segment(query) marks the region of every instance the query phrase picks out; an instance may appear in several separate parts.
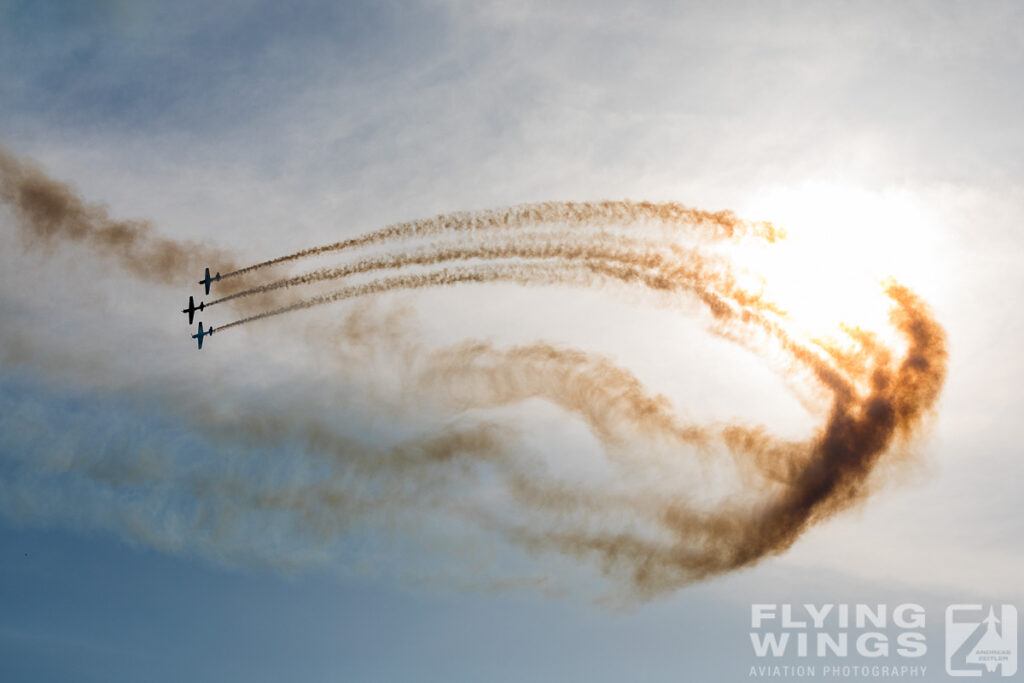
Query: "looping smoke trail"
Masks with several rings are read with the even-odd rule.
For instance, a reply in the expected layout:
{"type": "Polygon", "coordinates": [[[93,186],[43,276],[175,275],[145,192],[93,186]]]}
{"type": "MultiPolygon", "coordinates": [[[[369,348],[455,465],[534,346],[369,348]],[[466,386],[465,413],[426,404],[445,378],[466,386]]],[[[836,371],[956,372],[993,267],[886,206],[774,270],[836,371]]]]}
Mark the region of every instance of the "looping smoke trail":
{"type": "MultiPolygon", "coordinates": [[[[663,501],[652,513],[652,523],[668,535],[669,541],[642,534],[558,527],[546,529],[536,524],[514,524],[492,519],[492,527],[533,549],[552,549],[580,557],[597,559],[608,573],[623,573],[640,594],[652,595],[704,577],[753,564],[765,556],[784,552],[808,526],[825,519],[866,495],[868,474],[896,437],[907,436],[933,404],[940,389],[945,369],[944,335],[921,301],[903,286],[892,285],[886,291],[894,303],[892,322],[910,343],[907,356],[896,364],[883,357],[871,369],[872,391],[857,401],[837,400],[825,425],[816,436],[804,444],[748,443],[748,447],[796,465],[785,479],[785,486],[766,504],[747,509],[729,504],[710,511],[694,508],[684,498],[663,501]]],[[[579,491],[562,489],[542,481],[517,481],[523,496],[536,507],[548,507],[555,514],[565,506],[598,503],[579,498],[579,491]]],[[[744,430],[730,436],[746,442],[760,438],[756,430],[744,430]]],[[[635,509],[639,502],[630,500],[625,507],[635,509]]]]}
{"type": "Polygon", "coordinates": [[[528,225],[557,224],[577,228],[616,225],[635,225],[646,222],[699,233],[708,239],[731,239],[748,235],[771,242],[785,237],[785,231],[766,222],[751,222],[740,219],[729,211],[709,212],[691,208],[675,202],[654,203],[624,200],[592,202],[543,202],[475,212],[457,212],[439,215],[432,218],[393,224],[361,236],[297,252],[259,263],[224,274],[221,278],[229,278],[274,265],[331,252],[410,239],[450,234],[454,232],[485,232],[500,229],[512,229],[528,225]]]}
{"type": "MultiPolygon", "coordinates": [[[[266,285],[270,290],[383,269],[397,269],[470,259],[485,260],[484,264],[378,279],[234,322],[226,328],[336,301],[392,291],[500,281],[529,285],[593,286],[599,282],[618,281],[662,292],[684,292],[704,303],[714,320],[713,331],[754,351],[766,352],[766,342],[783,351],[833,397],[828,419],[816,435],[804,443],[784,442],[761,428],[731,425],[715,429],[678,423],[671,410],[659,409],[658,403],[628,402],[613,413],[641,432],[691,447],[705,448],[712,442],[723,443],[733,453],[748,485],[773,493],[752,508],[733,501],[713,510],[701,510],[682,499],[666,500],[647,519],[664,537],[560,525],[548,528],[543,522],[516,525],[492,518],[489,523],[507,536],[530,547],[595,558],[610,573],[625,573],[637,593],[650,595],[721,572],[747,566],[788,548],[808,526],[829,517],[866,495],[868,476],[896,439],[910,437],[935,402],[946,373],[945,335],[922,301],[901,284],[889,283],[884,292],[893,302],[891,322],[908,343],[906,354],[900,361],[871,334],[847,327],[857,350],[843,350],[820,341],[802,341],[789,330],[780,307],[740,288],[730,270],[695,250],[618,248],[606,245],[504,243],[495,235],[494,242],[475,247],[443,247],[366,259],[339,269],[327,269],[266,285]]],[[[509,480],[524,506],[535,513],[545,508],[554,520],[564,519],[569,511],[587,507],[590,496],[549,482],[513,475],[509,480]]],[[[520,398],[541,395],[553,376],[560,386],[574,386],[573,357],[556,352],[557,362],[533,361],[546,372],[525,382],[520,398]]],[[[604,412],[595,414],[561,396],[558,405],[572,405],[607,447],[622,441],[604,412]]],[[[591,400],[606,399],[623,387],[606,371],[585,381],[591,400]]],[[[485,375],[529,376],[529,369],[512,355],[503,355],[485,375]]],[[[453,351],[455,360],[437,368],[456,385],[460,367],[473,364],[473,347],[453,351]]],[[[602,493],[593,498],[597,507],[611,499],[602,493]]],[[[633,511],[645,507],[634,500],[630,504],[633,511]]],[[[480,405],[478,396],[465,407],[480,405]]]]}
{"type": "MultiPolygon", "coordinates": [[[[243,297],[385,270],[397,272],[246,317],[219,327],[218,331],[333,302],[395,291],[503,281],[522,285],[589,287],[619,284],[663,295],[660,303],[697,302],[706,308],[709,331],[772,362],[781,356],[786,379],[805,382],[826,398],[823,424],[804,441],[787,441],[765,427],[736,424],[693,425],[680,420],[668,398],[650,395],[632,373],[597,355],[544,343],[501,349],[488,342],[469,342],[431,354],[412,353],[407,373],[410,387],[457,418],[474,408],[511,405],[533,398],[545,400],[582,420],[609,455],[620,476],[613,485],[560,479],[516,456],[509,432],[480,422],[478,428],[445,428],[382,453],[356,455],[350,440],[293,412],[247,418],[231,432],[238,440],[284,431],[307,430],[312,452],[346,475],[394,478],[371,498],[332,479],[298,489],[253,488],[241,479],[197,478],[191,494],[235,507],[224,514],[282,511],[316,530],[298,529],[324,539],[342,533],[347,514],[390,506],[429,504],[459,509],[470,520],[530,549],[550,550],[596,562],[608,574],[622,578],[635,595],[648,597],[715,574],[750,565],[789,548],[805,530],[868,496],[878,463],[899,456],[898,442],[915,437],[936,402],[946,376],[946,335],[924,302],[906,286],[890,281],[883,290],[891,303],[890,322],[906,348],[889,348],[879,335],[850,325],[842,329],[852,346],[804,338],[791,324],[784,305],[744,288],[727,258],[680,246],[672,235],[633,241],[591,229],[654,222],[673,230],[684,229],[695,243],[715,242],[728,252],[729,240],[752,237],[771,244],[783,236],[774,225],[741,221],[729,212],[705,213],[679,205],[629,202],[552,202],[479,212],[459,212],[396,225],[327,246],[299,252],[230,272],[231,277],[307,256],[374,245],[391,246],[391,252],[347,265],[258,285],[216,301],[240,303],[243,297]],[[683,462],[648,453],[651,442],[696,454],[703,466],[732,469],[738,488],[709,501],[702,490],[665,490],[638,484],[640,471],[670,483],[683,462]],[[518,507],[511,518],[461,497],[418,495],[425,479],[464,482],[467,461],[491,466],[518,507]],[[424,237],[453,238],[469,233],[481,243],[411,247],[407,243],[424,237]],[[550,226],[545,240],[519,232],[525,226],[550,226]]],[[[29,244],[70,242],[115,259],[138,278],[167,283],[211,253],[156,235],[147,223],[111,220],[104,209],[83,203],[69,188],[0,149],[0,200],[10,206],[29,244]]]]}

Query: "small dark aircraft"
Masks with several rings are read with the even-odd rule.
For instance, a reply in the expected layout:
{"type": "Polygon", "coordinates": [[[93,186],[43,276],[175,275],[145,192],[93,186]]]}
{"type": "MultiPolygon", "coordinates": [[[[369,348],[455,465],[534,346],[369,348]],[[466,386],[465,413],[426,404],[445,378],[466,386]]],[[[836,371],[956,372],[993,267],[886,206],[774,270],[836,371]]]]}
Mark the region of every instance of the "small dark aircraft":
{"type": "Polygon", "coordinates": [[[190,295],[188,308],[182,310],[182,312],[188,314],[189,321],[189,325],[193,324],[194,316],[195,311],[202,311],[205,307],[205,303],[201,302],[198,306],[195,306],[194,301],[194,297],[190,295]]]}
{"type": "Polygon", "coordinates": [[[210,270],[208,267],[205,270],[205,275],[204,279],[199,281],[199,284],[205,285],[205,294],[209,296],[211,284],[214,281],[218,281],[222,278],[219,272],[215,276],[211,277],[210,270]]]}
{"type": "Polygon", "coordinates": [[[203,340],[205,336],[212,336],[214,332],[214,328],[210,327],[209,329],[204,331],[203,324],[204,323],[200,322],[197,334],[192,335],[192,339],[197,339],[198,343],[198,349],[202,350],[203,340]]]}

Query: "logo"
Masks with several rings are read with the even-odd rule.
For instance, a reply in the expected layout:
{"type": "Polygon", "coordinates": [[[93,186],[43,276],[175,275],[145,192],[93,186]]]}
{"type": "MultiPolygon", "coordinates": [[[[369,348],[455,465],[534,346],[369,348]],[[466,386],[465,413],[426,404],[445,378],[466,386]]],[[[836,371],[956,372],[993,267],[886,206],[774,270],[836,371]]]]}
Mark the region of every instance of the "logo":
{"type": "Polygon", "coordinates": [[[749,669],[748,677],[790,680],[822,676],[828,678],[927,678],[927,666],[919,659],[927,654],[925,607],[914,603],[903,603],[893,606],[885,604],[818,604],[764,603],[751,605],[750,639],[755,659],[749,669]]]}
{"type": "Polygon", "coordinates": [[[960,677],[977,677],[997,673],[1004,678],[1016,674],[1018,663],[1018,636],[1017,632],[1018,616],[1016,607],[1003,604],[998,611],[994,607],[977,604],[958,604],[947,607],[945,620],[946,670],[949,675],[960,677]]]}

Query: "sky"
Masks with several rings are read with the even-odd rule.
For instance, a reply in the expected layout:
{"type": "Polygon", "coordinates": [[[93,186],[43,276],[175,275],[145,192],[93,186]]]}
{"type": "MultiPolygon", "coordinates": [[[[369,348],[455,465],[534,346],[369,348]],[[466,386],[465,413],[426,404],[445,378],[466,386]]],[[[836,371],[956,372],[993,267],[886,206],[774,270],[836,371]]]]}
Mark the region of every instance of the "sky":
{"type": "MultiPolygon", "coordinates": [[[[31,237],[9,202],[0,213],[0,680],[91,680],[748,680],[756,663],[749,637],[752,603],[919,603],[928,609],[926,666],[943,675],[943,609],[955,603],[1022,604],[1024,519],[1019,515],[1021,316],[1013,302],[1022,282],[1024,11],[1013,2],[800,3],[792,2],[404,2],[40,3],[0,0],[0,145],[117,219],[148,221],[152,233],[243,266],[409,220],[545,201],[670,201],[784,227],[779,258],[725,245],[729,258],[750,258],[813,335],[831,333],[839,321],[887,328],[877,280],[891,275],[925,300],[947,338],[948,362],[939,398],[866,483],[869,494],[750,566],[652,592],[637,591],[628,568],[508,532],[606,506],[581,523],[619,531],[645,522],[645,497],[670,496],[708,506],[739,474],[689,448],[636,435],[597,395],[509,388],[544,385],[546,366],[520,359],[504,368],[502,394],[473,374],[506,349],[542,342],[607,359],[694,424],[765,424],[783,439],[805,439],[826,420],[829,404],[778,356],[727,343],[710,332],[700,307],[612,287],[523,287],[513,282],[424,289],[341,301],[221,331],[197,355],[181,310],[203,272],[140,273],[101,247],[31,237]],[[569,511],[522,507],[502,475],[515,481],[574,482],[590,495],[569,511]],[[422,467],[449,438],[489,456],[422,467]],[[380,465],[382,454],[412,464],[401,470],[380,465]],[[299,494],[311,490],[321,504],[303,508],[299,494]]],[[[254,298],[199,314],[216,326],[264,309],[254,298]]],[[[265,272],[281,277],[340,262],[330,254],[265,272]]],[[[621,237],[663,239],[663,233],[629,225],[621,237]]],[[[475,235],[454,235],[454,245],[474,245],[475,235]]]]}

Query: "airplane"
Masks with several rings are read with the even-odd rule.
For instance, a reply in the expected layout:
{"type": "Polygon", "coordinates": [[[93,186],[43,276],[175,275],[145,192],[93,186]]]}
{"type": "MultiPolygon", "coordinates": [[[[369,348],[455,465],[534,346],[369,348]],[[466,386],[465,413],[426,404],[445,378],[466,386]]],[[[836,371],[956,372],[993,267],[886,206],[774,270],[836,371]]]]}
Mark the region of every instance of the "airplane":
{"type": "Polygon", "coordinates": [[[214,332],[214,328],[210,327],[208,330],[204,330],[202,322],[200,322],[197,334],[192,335],[192,339],[197,339],[198,343],[198,349],[202,350],[203,340],[204,336],[212,336],[214,332]]]}
{"type": "Polygon", "coordinates": [[[188,308],[182,310],[183,313],[187,313],[189,318],[189,325],[193,324],[194,314],[195,312],[204,310],[205,306],[205,302],[201,302],[197,308],[194,303],[194,297],[190,295],[189,300],[189,304],[188,308]]]}
{"type": "Polygon", "coordinates": [[[212,278],[208,266],[205,270],[205,275],[204,279],[199,281],[199,284],[205,285],[205,294],[209,296],[211,284],[214,281],[218,281],[222,278],[219,272],[212,278]]]}

